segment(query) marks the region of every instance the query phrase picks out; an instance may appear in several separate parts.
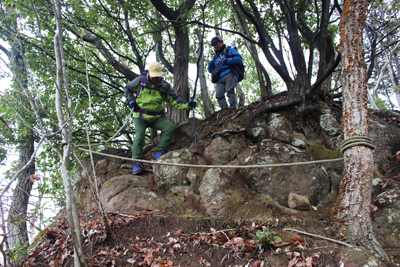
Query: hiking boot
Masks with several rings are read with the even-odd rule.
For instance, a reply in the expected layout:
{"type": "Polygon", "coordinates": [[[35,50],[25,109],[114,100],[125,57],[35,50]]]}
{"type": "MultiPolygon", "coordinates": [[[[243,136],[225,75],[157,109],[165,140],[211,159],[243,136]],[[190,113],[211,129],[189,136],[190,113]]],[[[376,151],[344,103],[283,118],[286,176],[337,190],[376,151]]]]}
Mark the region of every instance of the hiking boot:
{"type": "Polygon", "coordinates": [[[152,159],[152,161],[158,160],[159,158],[165,154],[165,152],[163,151],[157,151],[152,159]]]}
{"type": "Polygon", "coordinates": [[[143,166],[141,162],[136,162],[133,167],[133,174],[137,175],[143,173],[143,166]]]}

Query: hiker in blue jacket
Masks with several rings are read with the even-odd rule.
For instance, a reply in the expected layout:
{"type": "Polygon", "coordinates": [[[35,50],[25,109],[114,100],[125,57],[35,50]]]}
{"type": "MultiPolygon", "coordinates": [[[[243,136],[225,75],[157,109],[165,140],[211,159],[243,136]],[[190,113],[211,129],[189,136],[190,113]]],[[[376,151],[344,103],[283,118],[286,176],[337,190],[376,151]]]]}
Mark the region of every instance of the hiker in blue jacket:
{"type": "Polygon", "coordinates": [[[214,48],[216,53],[212,60],[209,63],[208,70],[211,74],[214,69],[220,70],[219,76],[216,83],[216,97],[218,101],[220,108],[228,108],[227,102],[225,98],[225,94],[226,92],[229,102],[229,108],[236,109],[237,107],[237,98],[235,92],[236,83],[237,83],[239,79],[237,73],[231,69],[232,67],[242,62],[242,58],[236,49],[226,46],[223,41],[222,37],[216,36],[211,39],[211,44],[214,48]],[[226,56],[228,52],[229,57],[226,56]]]}
{"type": "MultiPolygon", "coordinates": [[[[196,102],[192,100],[188,103],[179,98],[169,83],[164,80],[162,76],[162,68],[159,62],[150,63],[148,70],[128,84],[126,85],[124,93],[130,108],[135,110],[133,114],[135,129],[135,139],[133,143],[132,156],[133,159],[143,159],[143,148],[145,140],[145,132],[148,127],[161,131],[163,135],[157,148],[154,156],[151,160],[156,160],[166,153],[169,147],[171,139],[175,130],[175,125],[165,118],[164,108],[162,104],[165,100],[174,108],[182,110],[190,110],[196,108],[196,102]]],[[[139,174],[143,173],[143,164],[138,160],[133,167],[133,174],[139,174]]]]}

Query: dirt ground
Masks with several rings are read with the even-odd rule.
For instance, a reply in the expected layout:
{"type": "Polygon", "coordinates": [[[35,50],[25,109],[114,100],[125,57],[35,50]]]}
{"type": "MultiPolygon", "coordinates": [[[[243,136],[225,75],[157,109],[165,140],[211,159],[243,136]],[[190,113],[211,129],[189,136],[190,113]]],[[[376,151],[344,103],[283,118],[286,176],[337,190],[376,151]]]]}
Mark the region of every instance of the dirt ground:
{"type": "MultiPolygon", "coordinates": [[[[101,217],[96,211],[89,214],[81,214],[81,228],[83,239],[85,257],[89,266],[135,266],[166,266],[194,267],[201,266],[247,266],[251,267],[272,266],[338,266],[336,254],[338,250],[343,245],[322,238],[333,236],[334,232],[329,225],[329,217],[325,214],[327,210],[311,211],[305,219],[294,216],[284,216],[257,221],[243,219],[234,221],[230,219],[216,218],[191,218],[173,217],[161,211],[142,211],[135,214],[124,214],[116,212],[106,214],[113,233],[107,235],[101,217]],[[290,230],[288,228],[314,234],[320,237],[315,237],[290,230]]],[[[22,266],[73,266],[73,245],[66,217],[60,216],[53,227],[48,229],[37,240],[22,266]]],[[[391,255],[392,260],[400,262],[398,255],[391,255]]]]}

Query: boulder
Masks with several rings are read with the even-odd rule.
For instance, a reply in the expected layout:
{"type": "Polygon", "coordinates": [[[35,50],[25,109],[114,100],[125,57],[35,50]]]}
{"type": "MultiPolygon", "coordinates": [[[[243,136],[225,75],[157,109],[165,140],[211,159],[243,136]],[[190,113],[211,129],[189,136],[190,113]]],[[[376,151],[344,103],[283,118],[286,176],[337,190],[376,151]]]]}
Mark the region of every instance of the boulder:
{"type": "Polygon", "coordinates": [[[106,182],[103,186],[100,192],[100,199],[105,210],[114,211],[120,211],[126,213],[133,213],[138,210],[143,210],[152,209],[163,210],[169,205],[164,199],[158,196],[152,189],[153,184],[147,176],[129,175],[122,175],[114,177],[106,182]]]}
{"type": "Polygon", "coordinates": [[[307,197],[298,195],[299,194],[294,193],[290,193],[288,199],[288,204],[289,208],[298,210],[305,211],[311,210],[311,206],[309,201],[307,197]]]}
{"type": "MultiPolygon", "coordinates": [[[[153,164],[153,172],[156,178],[156,182],[159,188],[169,188],[174,186],[190,185],[189,179],[193,179],[187,176],[188,172],[187,167],[176,166],[172,165],[163,165],[153,164]]],[[[187,149],[182,149],[180,150],[172,151],[167,153],[160,158],[158,162],[173,164],[191,164],[193,161],[193,157],[191,152],[187,149]]]]}
{"type": "Polygon", "coordinates": [[[276,140],[281,141],[285,143],[290,143],[291,139],[290,137],[292,132],[292,127],[288,120],[284,117],[282,116],[278,113],[274,113],[269,116],[269,121],[267,125],[267,127],[269,138],[276,140]]]}
{"type": "MultiPolygon", "coordinates": [[[[312,205],[316,205],[321,201],[327,197],[331,189],[331,183],[328,175],[319,164],[309,164],[305,165],[299,165],[280,167],[254,168],[244,169],[239,172],[244,179],[250,190],[259,194],[266,194],[270,196],[282,206],[286,206],[288,202],[288,197],[291,192],[308,197],[312,205]]],[[[260,165],[285,163],[304,162],[314,160],[308,152],[275,140],[266,139],[261,142],[260,147],[261,152],[249,155],[244,163],[247,165],[260,165]]]]}

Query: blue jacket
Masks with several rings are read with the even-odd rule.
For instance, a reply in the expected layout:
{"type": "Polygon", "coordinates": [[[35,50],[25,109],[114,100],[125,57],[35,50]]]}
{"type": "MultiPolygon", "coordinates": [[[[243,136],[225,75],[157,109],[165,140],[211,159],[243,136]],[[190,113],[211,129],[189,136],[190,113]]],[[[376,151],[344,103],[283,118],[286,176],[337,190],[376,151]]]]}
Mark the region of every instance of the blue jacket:
{"type": "Polygon", "coordinates": [[[231,72],[231,67],[242,62],[242,58],[241,56],[236,49],[232,48],[229,48],[229,53],[232,57],[226,58],[225,52],[222,52],[221,55],[220,55],[216,53],[213,58],[209,63],[208,67],[208,71],[211,73],[213,69],[217,68],[222,70],[219,79],[230,72],[231,72]],[[227,63],[222,63],[223,59],[227,59],[227,63]],[[219,68],[219,66],[220,61],[221,62],[221,66],[219,68]]]}

